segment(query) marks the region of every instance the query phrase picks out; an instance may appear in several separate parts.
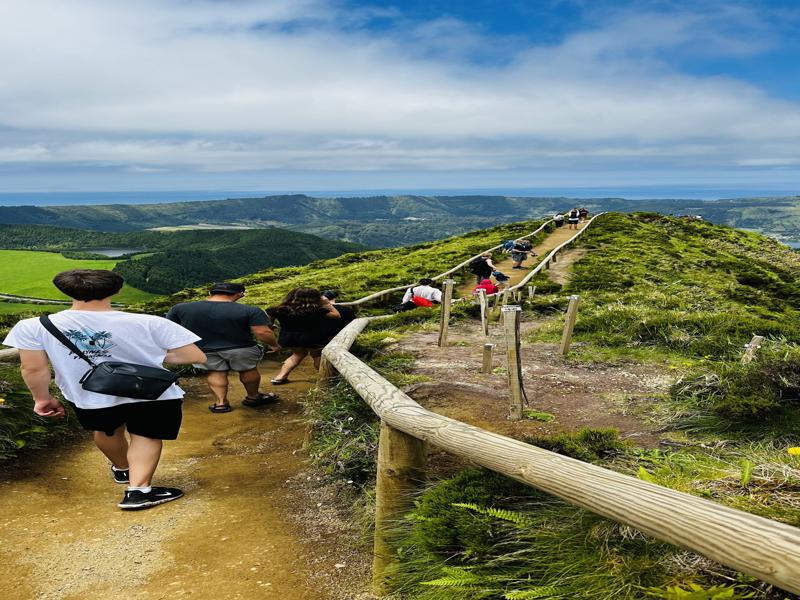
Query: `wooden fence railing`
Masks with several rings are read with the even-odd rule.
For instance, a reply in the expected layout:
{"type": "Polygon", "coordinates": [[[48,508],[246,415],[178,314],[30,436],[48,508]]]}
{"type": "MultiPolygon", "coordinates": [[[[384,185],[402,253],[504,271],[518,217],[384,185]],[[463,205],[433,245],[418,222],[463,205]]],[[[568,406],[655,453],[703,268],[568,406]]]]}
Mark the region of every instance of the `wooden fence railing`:
{"type": "MultiPolygon", "coordinates": [[[[523,290],[530,280],[544,269],[549,269],[551,263],[557,261],[557,255],[567,247],[574,243],[588,228],[594,220],[606,213],[600,213],[589,219],[581,229],[576,231],[576,234],[550,251],[521,281],[514,285],[506,288],[510,292],[514,292],[519,290],[523,290]]],[[[505,290],[492,294],[488,296],[502,295],[505,290]]]]}
{"type": "Polygon", "coordinates": [[[375,551],[372,582],[377,593],[384,593],[384,572],[393,555],[383,526],[401,518],[401,513],[409,507],[407,499],[424,472],[424,441],[450,453],[549,493],[577,506],[635,528],[661,540],[689,549],[722,564],[792,592],[800,593],[800,529],[567,457],[428,411],[352,354],[348,349],[371,319],[359,318],[352,322],[322,350],[331,378],[336,372],[351,385],[381,419],[376,505],[375,551]]]}
{"type": "MultiPolygon", "coordinates": [[[[407,290],[418,283],[414,282],[409,284],[382,290],[352,301],[337,303],[347,306],[357,306],[375,300],[381,299],[391,294],[407,290]]],[[[430,278],[435,281],[445,278],[467,267],[471,261],[487,252],[494,252],[502,248],[502,243],[497,245],[472,256],[449,270],[434,276],[430,278]]],[[[545,230],[546,227],[554,221],[552,219],[544,222],[540,227],[533,231],[516,238],[515,241],[533,236],[545,230]]]]}

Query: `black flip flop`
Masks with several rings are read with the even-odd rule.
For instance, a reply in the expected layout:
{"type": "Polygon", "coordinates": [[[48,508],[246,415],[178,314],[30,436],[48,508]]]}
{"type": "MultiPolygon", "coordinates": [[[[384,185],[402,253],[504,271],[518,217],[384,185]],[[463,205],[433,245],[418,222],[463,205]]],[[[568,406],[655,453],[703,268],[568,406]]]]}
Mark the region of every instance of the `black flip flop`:
{"type": "Polygon", "coordinates": [[[279,400],[277,395],[273,393],[259,393],[257,398],[246,398],[242,401],[242,405],[248,407],[257,407],[277,403],[279,400]]]}
{"type": "Polygon", "coordinates": [[[288,378],[279,379],[275,378],[277,379],[273,379],[269,382],[273,385],[281,385],[289,383],[289,382],[288,378]]]}
{"type": "Polygon", "coordinates": [[[209,410],[213,413],[227,413],[233,410],[230,404],[213,404],[208,406],[209,410]]]}

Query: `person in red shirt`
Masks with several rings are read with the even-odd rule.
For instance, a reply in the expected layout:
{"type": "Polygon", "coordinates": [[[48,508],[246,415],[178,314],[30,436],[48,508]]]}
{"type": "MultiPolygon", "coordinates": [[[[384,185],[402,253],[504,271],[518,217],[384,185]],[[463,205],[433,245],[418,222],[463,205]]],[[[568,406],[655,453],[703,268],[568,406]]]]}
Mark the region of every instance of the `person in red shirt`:
{"type": "Polygon", "coordinates": [[[499,289],[496,285],[492,283],[490,279],[486,278],[481,281],[473,290],[472,294],[478,294],[480,289],[485,290],[486,294],[489,295],[497,293],[499,289]]]}

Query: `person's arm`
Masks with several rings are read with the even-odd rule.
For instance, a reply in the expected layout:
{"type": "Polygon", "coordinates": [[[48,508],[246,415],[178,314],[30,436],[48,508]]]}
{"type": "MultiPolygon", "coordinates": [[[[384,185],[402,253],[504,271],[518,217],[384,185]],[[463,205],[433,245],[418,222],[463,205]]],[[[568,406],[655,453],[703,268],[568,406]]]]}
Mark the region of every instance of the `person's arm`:
{"type": "Polygon", "coordinates": [[[432,299],[436,302],[441,303],[442,299],[442,294],[441,290],[434,288],[433,292],[432,293],[433,298],[432,299]]]}
{"type": "Polygon", "coordinates": [[[50,394],[49,388],[51,380],[50,366],[45,351],[41,350],[27,350],[19,349],[22,378],[31,392],[34,400],[34,411],[38,416],[55,417],[63,417],[65,413],[63,405],[50,394]]]}
{"type": "Polygon", "coordinates": [[[277,352],[280,348],[272,328],[265,325],[252,325],[250,329],[254,337],[260,342],[266,345],[271,350],[277,352]]]}
{"type": "Polygon", "coordinates": [[[169,349],[164,359],[164,363],[169,364],[182,364],[205,363],[207,358],[204,352],[193,343],[171,349],[169,349]]]}
{"type": "Polygon", "coordinates": [[[323,308],[327,309],[328,312],[324,315],[324,318],[335,319],[340,319],[341,317],[340,313],[336,308],[334,304],[330,302],[327,298],[323,297],[323,308]]]}
{"type": "Polygon", "coordinates": [[[410,289],[407,289],[402,299],[402,303],[405,303],[410,301],[412,297],[413,293],[413,288],[408,288],[410,289]]]}
{"type": "Polygon", "coordinates": [[[496,268],[491,259],[486,259],[486,262],[488,266],[492,269],[492,271],[496,270],[496,268]]]}

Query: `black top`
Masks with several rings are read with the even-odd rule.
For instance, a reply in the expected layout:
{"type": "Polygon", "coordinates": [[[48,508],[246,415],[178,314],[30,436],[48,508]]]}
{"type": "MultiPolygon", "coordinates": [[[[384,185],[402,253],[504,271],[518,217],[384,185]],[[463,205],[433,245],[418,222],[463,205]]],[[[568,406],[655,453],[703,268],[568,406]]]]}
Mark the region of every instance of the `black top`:
{"type": "Polygon", "coordinates": [[[336,304],[335,307],[340,314],[340,319],[336,319],[328,318],[324,320],[323,325],[327,331],[326,338],[331,339],[343,329],[347,325],[355,319],[355,314],[353,308],[336,304]]]}
{"type": "Polygon", "coordinates": [[[280,327],[278,341],[281,346],[293,348],[298,347],[315,348],[324,346],[328,339],[328,321],[338,321],[338,319],[325,318],[329,311],[327,308],[321,306],[313,312],[299,315],[288,313],[275,307],[267,309],[269,315],[277,321],[280,327]]]}
{"type": "Polygon", "coordinates": [[[213,351],[254,346],[255,342],[251,332],[251,326],[271,326],[271,321],[265,312],[258,307],[232,302],[200,301],[176,304],[165,316],[170,320],[183,326],[203,339],[196,344],[205,351],[213,351]]]}

